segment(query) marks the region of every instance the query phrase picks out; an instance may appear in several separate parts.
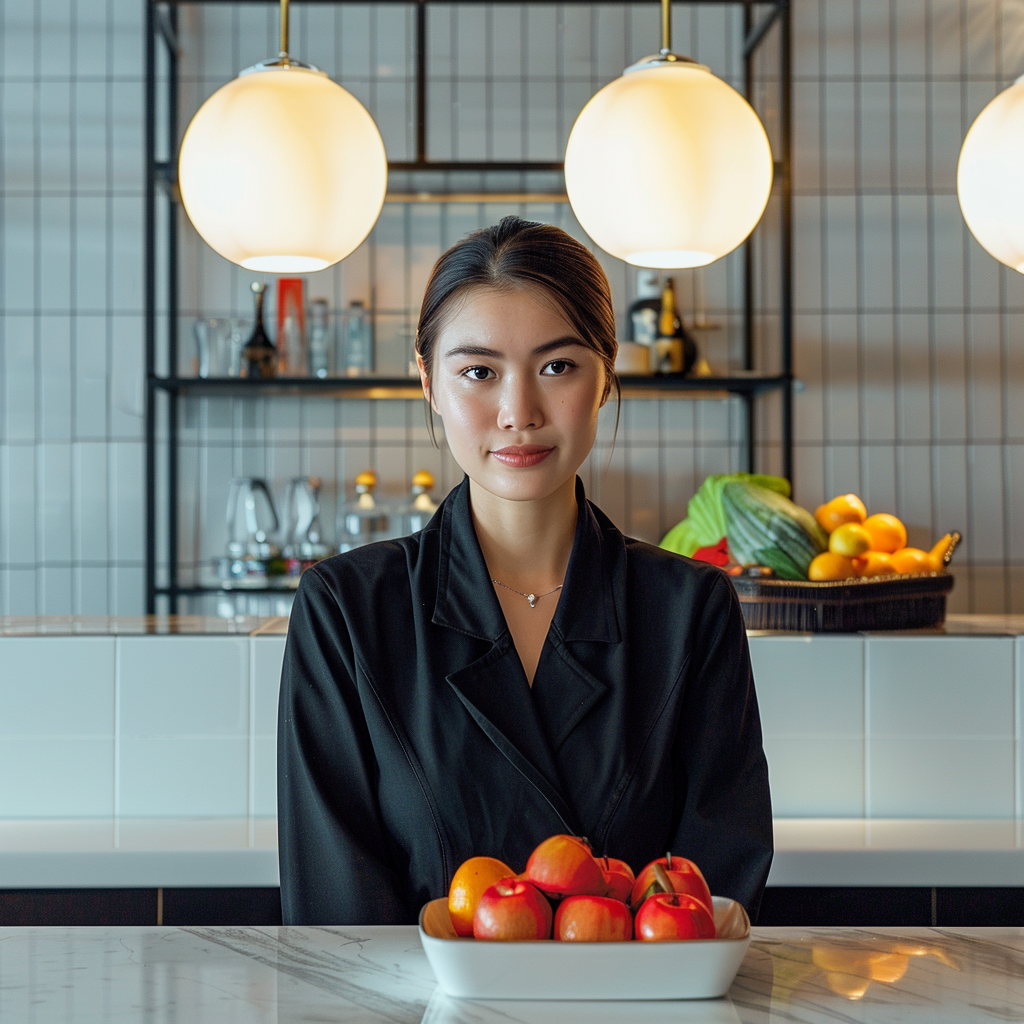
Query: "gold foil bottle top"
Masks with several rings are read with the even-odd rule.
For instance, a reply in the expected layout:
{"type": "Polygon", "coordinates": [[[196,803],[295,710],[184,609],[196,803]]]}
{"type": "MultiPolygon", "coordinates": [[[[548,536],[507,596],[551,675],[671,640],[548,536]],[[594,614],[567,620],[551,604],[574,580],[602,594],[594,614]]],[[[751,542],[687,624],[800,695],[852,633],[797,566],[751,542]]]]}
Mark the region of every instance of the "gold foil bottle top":
{"type": "Polygon", "coordinates": [[[435,484],[435,478],[431,473],[425,470],[421,470],[416,472],[412,480],[413,487],[419,487],[428,490],[432,489],[435,484]]]}
{"type": "Polygon", "coordinates": [[[367,470],[358,474],[355,479],[355,485],[357,489],[362,488],[371,490],[376,486],[377,480],[377,474],[372,470],[367,470]]]}

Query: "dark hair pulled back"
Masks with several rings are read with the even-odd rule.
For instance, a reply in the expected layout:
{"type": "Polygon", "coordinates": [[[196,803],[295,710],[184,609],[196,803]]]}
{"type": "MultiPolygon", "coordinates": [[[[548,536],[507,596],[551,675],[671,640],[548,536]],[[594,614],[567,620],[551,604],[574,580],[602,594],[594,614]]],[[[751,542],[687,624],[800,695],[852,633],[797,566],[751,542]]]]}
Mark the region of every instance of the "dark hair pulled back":
{"type": "MultiPolygon", "coordinates": [[[[439,257],[427,283],[419,317],[415,348],[426,366],[429,390],[433,379],[435,348],[453,303],[474,285],[511,289],[526,286],[539,286],[553,299],[562,315],[579,335],[582,341],[600,357],[606,372],[605,399],[613,385],[618,399],[622,393],[614,365],[618,345],[609,283],[601,265],[585,246],[557,226],[506,216],[497,225],[472,232],[439,257]]],[[[426,407],[428,430],[436,447],[429,401],[426,407]]]]}

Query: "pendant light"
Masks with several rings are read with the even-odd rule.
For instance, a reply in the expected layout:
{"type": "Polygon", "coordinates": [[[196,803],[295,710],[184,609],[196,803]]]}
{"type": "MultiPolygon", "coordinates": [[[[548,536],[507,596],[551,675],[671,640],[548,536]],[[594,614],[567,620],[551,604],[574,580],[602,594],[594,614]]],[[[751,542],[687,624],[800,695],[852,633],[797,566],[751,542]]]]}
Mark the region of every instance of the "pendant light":
{"type": "Polygon", "coordinates": [[[276,273],[301,273],[322,270],[349,255],[366,238],[380,214],[386,189],[387,165],[382,137],[368,111],[357,99],[317,68],[288,56],[288,0],[281,0],[281,40],[279,57],[251,66],[205,101],[188,126],[180,148],[178,179],[183,205],[196,230],[217,253],[249,270],[276,273]]]}
{"type": "Polygon", "coordinates": [[[968,227],[980,244],[999,261],[1020,272],[1024,272],[1024,190],[1020,187],[1024,176],[1024,76],[995,97],[980,113],[970,128],[963,142],[958,163],[957,188],[961,210],[968,227]]]}
{"type": "Polygon", "coordinates": [[[577,220],[594,242],[612,255],[636,266],[670,269],[702,266],[721,258],[742,243],[757,224],[767,204],[773,176],[773,159],[765,129],[748,101],[704,66],[671,52],[670,1],[662,0],[662,47],[659,54],[642,59],[593,96],[580,113],[569,136],[564,162],[566,191],[577,220]]]}

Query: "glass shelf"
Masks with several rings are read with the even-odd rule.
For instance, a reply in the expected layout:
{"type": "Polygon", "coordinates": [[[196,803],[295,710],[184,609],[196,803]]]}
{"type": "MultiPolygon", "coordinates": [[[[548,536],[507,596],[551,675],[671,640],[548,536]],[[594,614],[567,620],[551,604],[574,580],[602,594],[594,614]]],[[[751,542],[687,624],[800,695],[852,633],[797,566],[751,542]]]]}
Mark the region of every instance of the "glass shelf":
{"type": "MultiPolygon", "coordinates": [[[[155,388],[179,395],[203,397],[234,397],[264,395],[307,395],[337,398],[412,399],[422,398],[422,387],[414,377],[283,377],[264,379],[240,378],[154,377],[150,380],[155,388]]],[[[788,375],[735,371],[728,375],[705,377],[619,375],[623,398],[668,398],[724,397],[730,394],[755,395],[786,387],[790,379],[788,375]]]]}

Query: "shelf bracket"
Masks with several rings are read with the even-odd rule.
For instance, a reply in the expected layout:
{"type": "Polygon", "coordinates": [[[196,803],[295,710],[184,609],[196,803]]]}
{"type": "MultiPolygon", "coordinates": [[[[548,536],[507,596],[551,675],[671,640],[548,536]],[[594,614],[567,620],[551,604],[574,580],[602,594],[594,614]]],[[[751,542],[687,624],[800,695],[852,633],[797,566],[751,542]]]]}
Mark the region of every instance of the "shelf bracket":
{"type": "Polygon", "coordinates": [[[743,53],[744,59],[749,58],[757,48],[780,15],[785,7],[788,6],[787,0],[780,0],[775,5],[770,13],[764,17],[760,23],[750,33],[745,39],[743,53]]]}
{"type": "Polygon", "coordinates": [[[172,55],[179,55],[179,45],[176,32],[170,18],[168,10],[162,7],[155,6],[154,12],[155,16],[155,25],[157,32],[163,39],[168,49],[172,55]]]}

